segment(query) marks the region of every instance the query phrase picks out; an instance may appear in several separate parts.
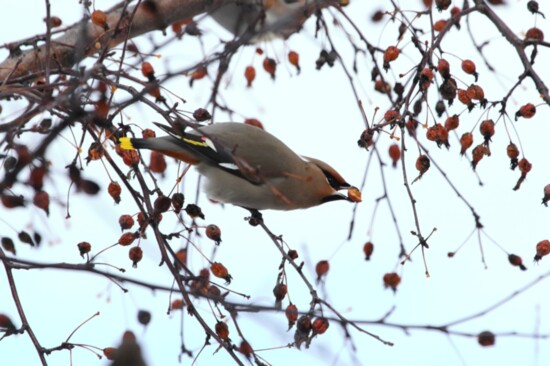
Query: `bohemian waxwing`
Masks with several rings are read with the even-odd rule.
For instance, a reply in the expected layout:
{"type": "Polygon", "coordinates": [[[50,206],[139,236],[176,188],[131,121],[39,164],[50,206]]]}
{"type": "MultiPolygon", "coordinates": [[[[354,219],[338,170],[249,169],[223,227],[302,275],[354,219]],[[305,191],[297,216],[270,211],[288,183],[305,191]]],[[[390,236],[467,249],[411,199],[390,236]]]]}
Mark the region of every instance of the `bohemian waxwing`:
{"type": "Polygon", "coordinates": [[[306,208],[319,205],[326,202],[343,199],[355,202],[360,202],[360,192],[345,181],[342,176],[326,163],[316,159],[299,156],[278,139],[261,128],[242,123],[232,123],[228,122],[202,126],[188,132],[178,131],[170,127],[156,124],[170,135],[157,138],[120,138],[120,146],[127,150],[144,148],[157,151],[196,166],[198,170],[206,179],[205,191],[211,199],[240,206],[254,211],[266,209],[287,210],[306,208]],[[348,197],[337,191],[348,188],[348,197]]]}
{"type": "Polygon", "coordinates": [[[246,0],[242,1],[229,3],[209,12],[209,15],[219,24],[236,36],[241,36],[247,31],[256,32],[265,30],[268,31],[259,37],[253,37],[252,42],[277,37],[287,38],[292,34],[299,30],[305,20],[304,11],[307,4],[307,0],[246,0]]]}

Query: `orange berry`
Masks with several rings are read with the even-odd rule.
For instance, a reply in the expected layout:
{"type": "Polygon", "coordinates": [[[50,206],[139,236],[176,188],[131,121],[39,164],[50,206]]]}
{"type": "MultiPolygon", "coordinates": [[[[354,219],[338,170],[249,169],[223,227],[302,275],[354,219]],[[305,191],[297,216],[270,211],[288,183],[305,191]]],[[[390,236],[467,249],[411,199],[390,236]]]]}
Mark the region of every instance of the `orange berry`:
{"type": "Polygon", "coordinates": [[[297,320],[299,315],[297,306],[291,303],[292,304],[289,304],[285,310],[285,315],[288,321],[289,325],[289,329],[294,325],[297,320]]]}
{"type": "Polygon", "coordinates": [[[49,216],[49,206],[50,202],[49,195],[46,191],[40,191],[35,193],[33,200],[33,204],[37,207],[45,211],[48,216],[49,216]]]}
{"type": "Polygon", "coordinates": [[[312,323],[311,327],[313,331],[313,334],[322,334],[326,332],[329,326],[329,323],[327,319],[323,317],[320,317],[315,319],[312,323]]]}
{"type": "Polygon", "coordinates": [[[134,246],[136,247],[132,247],[129,251],[129,257],[131,260],[133,264],[133,267],[135,268],[137,267],[137,263],[141,260],[143,256],[143,252],[141,248],[138,246],[134,246]]]}
{"type": "Polygon", "coordinates": [[[215,331],[219,338],[220,338],[225,341],[228,341],[229,339],[229,331],[228,327],[226,323],[221,321],[218,321],[215,326],[215,331]]]}
{"type": "Polygon", "coordinates": [[[480,144],[475,147],[472,152],[472,166],[474,170],[481,159],[486,155],[490,155],[490,151],[486,145],[484,144],[480,144]]]}
{"type": "Polygon", "coordinates": [[[269,73],[272,79],[275,79],[276,66],[277,66],[276,62],[274,59],[267,57],[263,59],[263,67],[265,71],[269,73]]]}
{"type": "Polygon", "coordinates": [[[285,297],[288,291],[287,287],[288,286],[282,283],[278,283],[274,288],[273,291],[274,297],[275,295],[276,302],[280,303],[285,297]]]}
{"type": "Polygon", "coordinates": [[[212,262],[210,270],[214,276],[225,279],[227,283],[231,282],[232,277],[228,272],[227,268],[222,264],[218,262],[212,262]]]}
{"type": "Polygon", "coordinates": [[[205,232],[207,237],[212,240],[218,245],[221,243],[221,230],[217,225],[211,224],[206,227],[205,232]]]}
{"type": "Polygon", "coordinates": [[[315,269],[317,276],[317,281],[320,281],[321,277],[325,276],[328,273],[329,269],[329,262],[326,260],[320,260],[316,265],[315,269]]]}
{"type": "Polygon", "coordinates": [[[448,131],[454,130],[454,129],[458,128],[459,124],[459,119],[458,115],[455,114],[455,115],[448,117],[445,122],[445,129],[448,131]]]}
{"type": "Polygon", "coordinates": [[[300,71],[299,59],[299,55],[297,52],[293,51],[289,51],[288,55],[288,59],[291,65],[292,65],[296,68],[299,73],[300,71]]]}
{"type": "Polygon", "coordinates": [[[422,175],[426,172],[427,172],[430,166],[430,162],[429,158],[425,155],[420,155],[417,159],[415,165],[416,169],[420,172],[420,175],[422,175]]]}
{"type": "Polygon", "coordinates": [[[525,35],[525,40],[538,42],[542,42],[544,39],[544,34],[539,28],[533,27],[528,30],[525,35]]]}
{"type": "Polygon", "coordinates": [[[384,119],[387,123],[392,124],[398,122],[401,116],[400,115],[398,111],[392,109],[385,112],[384,117],[384,119]]]}
{"type": "Polygon", "coordinates": [[[161,174],[165,172],[166,171],[167,165],[165,158],[163,154],[157,151],[151,151],[150,157],[149,168],[152,172],[161,174]]]}
{"type": "Polygon", "coordinates": [[[450,66],[447,60],[446,60],[442,58],[438,61],[437,69],[440,74],[444,79],[448,79],[450,76],[450,66]]]}
{"type": "Polygon", "coordinates": [[[77,247],[81,256],[84,258],[84,255],[90,252],[91,250],[91,244],[88,242],[87,242],[84,241],[77,244],[77,247]]]}
{"type": "Polygon", "coordinates": [[[104,29],[107,25],[107,16],[104,11],[98,10],[96,10],[92,12],[91,17],[92,23],[98,26],[104,27],[104,29]]]}
{"type": "Polygon", "coordinates": [[[114,181],[111,181],[108,187],[108,194],[114,199],[115,203],[119,204],[121,200],[120,196],[121,192],[121,187],[119,183],[114,181]]]}
{"type": "Polygon", "coordinates": [[[374,248],[374,247],[373,243],[369,241],[370,242],[365,243],[363,249],[364,255],[365,253],[365,258],[366,260],[370,260],[370,258],[373,252],[374,248]]]}
{"type": "Polygon", "coordinates": [[[134,224],[134,220],[132,216],[130,215],[124,214],[119,217],[119,224],[121,228],[121,230],[126,230],[131,228],[134,224]]]}
{"type": "Polygon", "coordinates": [[[238,352],[242,353],[245,357],[250,358],[253,352],[253,350],[250,344],[245,340],[243,340],[239,346],[237,350],[238,352]]]}
{"type": "Polygon", "coordinates": [[[494,127],[495,125],[494,121],[489,119],[490,120],[484,120],[480,125],[480,131],[485,140],[486,143],[492,139],[490,138],[494,135],[495,131],[494,127]]]}
{"type": "Polygon", "coordinates": [[[394,272],[390,273],[386,273],[383,277],[384,288],[390,288],[395,292],[398,285],[400,284],[401,280],[400,276],[397,273],[394,272]]]}
{"type": "Polygon", "coordinates": [[[441,32],[445,27],[447,23],[447,21],[442,19],[437,21],[436,21],[433,26],[433,29],[437,32],[441,32]]]}
{"type": "Polygon", "coordinates": [[[518,256],[514,254],[509,254],[508,259],[510,263],[514,266],[518,266],[521,270],[526,270],[527,268],[523,265],[521,257],[518,256]]]}
{"type": "Polygon", "coordinates": [[[256,76],[256,72],[254,67],[252,66],[248,66],[245,68],[245,72],[244,75],[247,82],[247,87],[251,87],[254,80],[256,76]]]}
{"type": "Polygon", "coordinates": [[[460,140],[461,148],[461,155],[464,155],[467,149],[471,147],[473,143],[473,135],[470,133],[465,133],[461,136],[460,140]]]}
{"type": "Polygon", "coordinates": [[[461,66],[463,71],[468,74],[472,75],[476,74],[476,67],[475,63],[472,60],[466,59],[462,61],[461,66]]]}
{"type": "Polygon", "coordinates": [[[546,256],[546,255],[550,254],[550,241],[548,240],[543,240],[536,244],[536,256],[535,254],[534,260],[537,262],[542,259],[542,257],[546,256]]]}
{"type": "Polygon", "coordinates": [[[401,151],[399,145],[394,143],[395,144],[390,145],[388,152],[390,157],[392,161],[392,166],[395,167],[396,167],[398,161],[400,160],[401,156],[401,151]]]}
{"type": "Polygon", "coordinates": [[[155,72],[153,66],[148,62],[143,62],[141,66],[141,70],[142,74],[150,80],[154,80],[155,76],[155,72]]]}
{"type": "Polygon", "coordinates": [[[138,236],[134,233],[132,232],[129,232],[122,234],[118,241],[118,244],[125,246],[131,245],[137,237],[138,236]]]}
{"type": "Polygon", "coordinates": [[[519,108],[515,115],[515,119],[516,121],[519,117],[528,118],[526,119],[531,118],[535,115],[536,111],[536,107],[531,103],[528,103],[519,108]]]}
{"type": "Polygon", "coordinates": [[[390,46],[385,50],[383,58],[385,64],[393,61],[397,59],[400,53],[400,49],[395,46],[390,46]]]}

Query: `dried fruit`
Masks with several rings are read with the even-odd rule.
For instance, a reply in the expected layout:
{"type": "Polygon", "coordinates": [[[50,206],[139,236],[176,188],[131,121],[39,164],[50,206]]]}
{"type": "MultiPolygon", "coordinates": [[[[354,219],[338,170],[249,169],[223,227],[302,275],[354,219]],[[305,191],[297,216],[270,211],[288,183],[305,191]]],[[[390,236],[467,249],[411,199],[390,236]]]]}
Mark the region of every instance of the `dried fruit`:
{"type": "Polygon", "coordinates": [[[389,63],[397,59],[400,53],[400,49],[395,46],[389,46],[385,51],[383,57],[383,66],[386,71],[389,67],[389,63]]]}
{"type": "Polygon", "coordinates": [[[232,277],[228,272],[227,268],[222,264],[218,262],[212,262],[210,270],[214,276],[225,279],[227,283],[231,282],[232,277]]]}
{"type": "Polygon", "coordinates": [[[533,261],[537,262],[542,259],[542,257],[546,256],[546,255],[550,254],[550,241],[548,240],[543,240],[536,244],[536,254],[533,261]]]}
{"type": "Polygon", "coordinates": [[[137,318],[139,323],[143,325],[147,325],[150,323],[152,316],[150,312],[145,310],[139,310],[138,313],[137,318]]]}
{"type": "Polygon", "coordinates": [[[489,119],[490,120],[484,120],[480,125],[480,132],[484,138],[486,144],[490,141],[491,141],[491,137],[494,135],[495,131],[494,126],[495,128],[495,124],[493,120],[489,119]]]}
{"type": "Polygon", "coordinates": [[[518,256],[514,254],[509,254],[508,259],[510,263],[514,266],[518,266],[523,271],[527,269],[523,264],[522,261],[521,257],[518,256]]]}
{"type": "Polygon", "coordinates": [[[171,198],[171,202],[173,207],[176,214],[178,214],[180,213],[184,203],[184,195],[181,193],[174,193],[171,198]]]}
{"type": "Polygon", "coordinates": [[[446,60],[442,58],[438,61],[437,69],[441,76],[445,79],[451,78],[450,77],[450,66],[447,60],[446,60]]]}
{"type": "Polygon", "coordinates": [[[229,339],[229,331],[228,327],[226,323],[221,321],[218,321],[215,326],[215,331],[219,338],[220,338],[225,341],[228,341],[229,339]]]}
{"type": "Polygon", "coordinates": [[[288,59],[291,65],[292,65],[296,68],[298,73],[300,72],[299,58],[299,54],[297,52],[293,51],[289,51],[288,55],[288,59]]]}
{"type": "Polygon", "coordinates": [[[397,162],[400,160],[401,156],[401,152],[400,148],[398,144],[391,144],[388,151],[390,157],[392,161],[392,166],[395,168],[397,166],[397,162]]]}
{"type": "Polygon", "coordinates": [[[118,244],[125,246],[131,245],[137,237],[136,233],[130,232],[128,232],[121,235],[118,241],[118,244]]]}
{"type": "Polygon", "coordinates": [[[217,225],[211,224],[205,228],[205,232],[207,237],[212,240],[218,245],[221,243],[221,230],[217,225]]]}
{"type": "Polygon", "coordinates": [[[463,60],[461,64],[462,70],[466,73],[470,75],[474,75],[475,77],[476,82],[478,78],[478,74],[476,71],[476,66],[475,64],[472,60],[466,59],[464,60],[463,60]]]}
{"type": "Polygon", "coordinates": [[[455,114],[455,115],[448,117],[445,121],[445,129],[448,131],[454,130],[454,129],[458,128],[459,124],[459,119],[458,115],[455,114]]]}
{"type": "Polygon", "coordinates": [[[278,283],[275,287],[274,286],[273,293],[275,297],[277,303],[280,303],[285,297],[288,291],[287,286],[287,285],[282,283],[278,283]]]}
{"type": "Polygon", "coordinates": [[[14,256],[16,253],[16,252],[13,240],[11,238],[7,237],[2,237],[1,240],[1,244],[4,250],[5,250],[13,254],[14,256]]]}
{"type": "Polygon", "coordinates": [[[154,81],[155,79],[155,72],[153,66],[148,62],[143,62],[141,66],[141,71],[143,75],[149,79],[149,81],[154,81]]]}
{"type": "Polygon", "coordinates": [[[370,242],[366,242],[363,247],[363,251],[365,255],[365,259],[369,261],[372,254],[374,249],[374,247],[373,243],[369,241],[370,242]]]}
{"type": "Polygon", "coordinates": [[[49,214],[49,206],[50,202],[49,195],[48,193],[43,191],[38,191],[33,198],[33,204],[37,207],[45,211],[48,216],[49,214]]]}
{"type": "Polygon", "coordinates": [[[251,87],[254,80],[256,76],[256,72],[254,67],[252,66],[247,66],[245,69],[244,75],[247,82],[247,87],[251,87]]]}
{"type": "Polygon", "coordinates": [[[475,170],[479,162],[485,155],[489,156],[490,155],[490,151],[488,147],[484,144],[480,144],[475,147],[472,152],[472,168],[475,170]]]}
{"type": "Polygon", "coordinates": [[[319,281],[322,279],[320,278],[324,276],[328,273],[329,269],[329,262],[326,260],[320,260],[316,265],[315,269],[317,276],[317,281],[319,281]]]}
{"type": "Polygon", "coordinates": [[[201,122],[209,120],[212,118],[211,114],[206,109],[202,108],[197,108],[193,113],[193,118],[197,121],[201,122]]]}
{"type": "Polygon", "coordinates": [[[107,17],[106,13],[100,10],[94,10],[91,15],[91,19],[93,24],[103,27],[104,29],[108,29],[107,21],[107,17]]]}
{"type": "Polygon", "coordinates": [[[314,320],[311,327],[313,331],[313,335],[320,334],[322,334],[326,332],[329,326],[329,324],[328,319],[327,319],[323,317],[319,317],[314,320]]]}
{"type": "Polygon", "coordinates": [[[473,143],[473,136],[472,134],[468,132],[463,134],[460,139],[461,149],[461,155],[464,155],[467,149],[471,147],[473,143]]]}
{"type": "Polygon", "coordinates": [[[141,260],[143,256],[143,252],[141,248],[138,246],[134,246],[136,247],[132,247],[129,251],[129,257],[133,264],[131,265],[135,268],[137,267],[137,263],[141,260]]]}
{"type": "Polygon", "coordinates": [[[77,244],[77,247],[82,258],[84,258],[84,255],[88,254],[91,250],[91,244],[88,242],[87,242],[84,241],[77,244]]]}
{"type": "Polygon", "coordinates": [[[532,103],[528,103],[520,107],[520,108],[515,114],[515,120],[517,121],[519,117],[527,118],[527,119],[531,118],[535,115],[536,111],[536,107],[532,103]]]}
{"type": "Polygon", "coordinates": [[[132,216],[127,214],[124,214],[119,217],[119,224],[122,230],[130,229],[134,224],[134,220],[132,216]]]}
{"type": "Polygon", "coordinates": [[[171,204],[171,199],[166,196],[162,195],[159,195],[155,200],[153,205],[155,213],[160,213],[165,212],[170,208],[171,204]]]}
{"type": "Polygon", "coordinates": [[[265,71],[269,73],[272,79],[275,79],[276,66],[277,66],[276,62],[274,59],[267,57],[263,59],[263,67],[265,71]]]}
{"type": "Polygon", "coordinates": [[[441,20],[436,21],[433,26],[434,31],[439,32],[441,32],[445,27],[447,23],[447,21],[443,19],[439,19],[441,20]]]}
{"type": "Polygon", "coordinates": [[[205,217],[200,207],[194,204],[188,204],[185,209],[186,213],[193,219],[200,217],[201,219],[205,219],[205,217]]]}
{"type": "Polygon", "coordinates": [[[250,358],[253,352],[253,350],[250,344],[245,340],[243,340],[237,349],[237,351],[243,354],[247,359],[250,358]]]}
{"type": "Polygon", "coordinates": [[[448,148],[449,148],[448,136],[448,130],[443,127],[444,126],[439,123],[436,124],[428,128],[426,136],[427,136],[428,140],[435,141],[439,148],[442,144],[443,145],[448,148]]]}
{"type": "Polygon", "coordinates": [[[495,345],[495,336],[492,332],[488,331],[484,331],[480,333],[479,332],[477,339],[479,344],[484,347],[491,346],[495,345]]]}
{"type": "Polygon", "coordinates": [[[507,155],[511,160],[510,166],[513,171],[518,165],[518,158],[520,153],[518,147],[513,143],[511,141],[507,147],[507,155]]]}
{"type": "Polygon", "coordinates": [[[400,284],[401,280],[400,276],[396,273],[394,272],[390,272],[392,273],[386,273],[383,277],[384,288],[390,288],[395,292],[398,285],[400,284]]]}
{"type": "Polygon", "coordinates": [[[544,33],[538,28],[534,27],[527,30],[527,31],[525,35],[525,40],[527,41],[542,42],[544,39],[544,33]]]}
{"type": "Polygon", "coordinates": [[[361,202],[362,200],[362,195],[360,190],[356,187],[350,187],[347,191],[347,195],[348,199],[352,202],[361,202]]]}
{"type": "Polygon", "coordinates": [[[420,175],[422,175],[426,172],[427,172],[430,166],[430,159],[425,155],[421,155],[417,158],[415,166],[416,168],[420,173],[420,175]]]}
{"type": "Polygon", "coordinates": [[[291,303],[292,304],[289,304],[285,310],[285,315],[288,321],[289,327],[289,331],[292,327],[296,322],[298,318],[298,310],[297,306],[291,303]]]}
{"type": "Polygon", "coordinates": [[[120,197],[121,191],[121,187],[118,182],[113,181],[109,183],[108,190],[109,195],[113,198],[116,204],[120,203],[121,199],[120,197]]]}

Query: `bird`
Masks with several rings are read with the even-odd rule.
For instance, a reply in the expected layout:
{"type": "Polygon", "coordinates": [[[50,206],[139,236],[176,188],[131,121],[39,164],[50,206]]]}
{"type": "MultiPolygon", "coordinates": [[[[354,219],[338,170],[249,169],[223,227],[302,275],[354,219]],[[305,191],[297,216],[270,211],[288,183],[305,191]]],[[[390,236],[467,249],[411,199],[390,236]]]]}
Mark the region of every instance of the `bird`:
{"type": "Polygon", "coordinates": [[[357,188],[353,187],[330,165],[318,159],[300,156],[280,140],[260,127],[244,123],[234,122],[224,122],[194,127],[190,132],[177,126],[154,123],[168,135],[152,138],[119,137],[120,147],[125,150],[144,149],[153,150],[195,166],[200,174],[206,178],[204,189],[208,197],[213,200],[242,207],[261,217],[258,211],[268,209],[284,211],[309,208],[328,202],[342,200],[353,202],[361,202],[361,193],[357,188]],[[345,196],[340,190],[349,190],[345,196]]]}
{"type": "Polygon", "coordinates": [[[217,23],[236,36],[240,36],[247,32],[255,33],[259,31],[263,33],[260,37],[253,36],[250,42],[255,43],[262,40],[266,40],[274,38],[287,38],[291,35],[299,30],[306,19],[304,15],[307,4],[306,0],[246,0],[238,2],[232,2],[221,6],[209,12],[209,14],[217,23]]]}

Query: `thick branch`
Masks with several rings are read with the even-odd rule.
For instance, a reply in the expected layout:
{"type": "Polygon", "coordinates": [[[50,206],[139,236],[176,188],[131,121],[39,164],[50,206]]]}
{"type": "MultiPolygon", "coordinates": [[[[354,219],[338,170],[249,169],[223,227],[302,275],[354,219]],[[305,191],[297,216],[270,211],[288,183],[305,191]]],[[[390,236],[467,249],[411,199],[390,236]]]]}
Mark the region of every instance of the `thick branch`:
{"type": "Polygon", "coordinates": [[[132,7],[125,7],[123,1],[107,12],[107,27],[103,28],[92,24],[88,16],[70,27],[60,36],[51,41],[49,52],[46,52],[46,45],[39,46],[22,52],[17,51],[18,46],[15,42],[12,46],[12,55],[0,63],[0,80],[4,83],[8,83],[16,78],[48,69],[53,70],[66,67],[71,67],[85,58],[101,50],[106,46],[113,47],[127,40],[154,30],[162,30],[174,22],[195,16],[226,3],[235,2],[236,0],[223,1],[219,0],[158,0],[141,2],[138,8],[132,7]],[[49,67],[45,68],[47,63],[49,67]]]}

